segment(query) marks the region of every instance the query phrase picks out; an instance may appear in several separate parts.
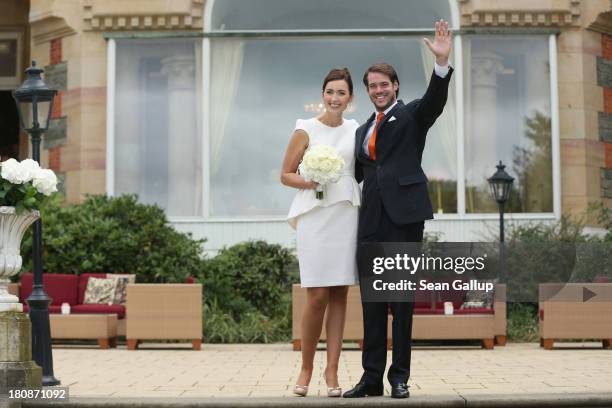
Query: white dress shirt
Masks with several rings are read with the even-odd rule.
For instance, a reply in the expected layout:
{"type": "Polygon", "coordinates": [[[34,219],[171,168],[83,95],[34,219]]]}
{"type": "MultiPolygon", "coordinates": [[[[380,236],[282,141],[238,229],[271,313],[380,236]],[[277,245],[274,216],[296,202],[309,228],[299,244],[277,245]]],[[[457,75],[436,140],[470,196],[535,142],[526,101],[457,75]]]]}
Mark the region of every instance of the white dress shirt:
{"type": "MultiPolygon", "coordinates": [[[[376,123],[376,119],[374,119],[370,125],[366,134],[362,147],[364,152],[367,157],[369,157],[369,150],[368,145],[370,140],[373,133],[374,127],[376,123]]],[[[437,76],[444,78],[448,75],[449,69],[449,64],[441,66],[435,62],[434,65],[434,71],[437,76]]],[[[384,111],[385,116],[394,108],[397,103],[397,99],[393,104],[384,111]]],[[[374,113],[375,117],[378,113],[376,110],[374,113]]]]}

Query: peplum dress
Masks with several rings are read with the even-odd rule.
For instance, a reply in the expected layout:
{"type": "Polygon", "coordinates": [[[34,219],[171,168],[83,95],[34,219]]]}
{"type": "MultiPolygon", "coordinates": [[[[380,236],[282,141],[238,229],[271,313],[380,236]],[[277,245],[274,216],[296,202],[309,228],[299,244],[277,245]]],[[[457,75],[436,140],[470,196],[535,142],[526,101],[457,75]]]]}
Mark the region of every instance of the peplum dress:
{"type": "Polygon", "coordinates": [[[355,140],[355,132],[359,124],[354,120],[345,119],[340,126],[332,127],[325,125],[316,118],[297,120],[296,129],[304,130],[309,135],[309,148],[318,144],[332,145],[344,159],[345,163],[341,178],[335,183],[324,186],[324,199],[317,199],[313,189],[302,189],[296,193],[290,208],[287,220],[296,231],[296,242],[300,273],[300,287],[321,287],[354,285],[358,283],[356,256],[358,219],[361,196],[360,188],[354,176],[355,158],[354,154],[355,140]]]}

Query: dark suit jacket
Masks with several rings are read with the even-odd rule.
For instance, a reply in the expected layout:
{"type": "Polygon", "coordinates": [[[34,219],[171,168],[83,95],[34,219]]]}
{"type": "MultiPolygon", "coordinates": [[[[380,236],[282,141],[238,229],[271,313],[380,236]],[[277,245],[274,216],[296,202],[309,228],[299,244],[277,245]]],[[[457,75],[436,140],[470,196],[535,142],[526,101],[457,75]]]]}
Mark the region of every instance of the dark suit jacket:
{"type": "Polygon", "coordinates": [[[364,181],[359,221],[359,236],[363,237],[374,233],[380,219],[381,211],[385,211],[394,223],[400,225],[418,222],[433,218],[433,213],[427,190],[427,179],[421,167],[422,154],[424,149],[427,131],[442,112],[447,99],[448,87],[453,71],[451,67],[445,79],[433,74],[424,96],[407,104],[399,100],[395,107],[384,117],[378,127],[376,143],[376,160],[374,161],[364,154],[362,146],[368,129],[374,119],[374,114],[356,132],[356,156],[355,175],[358,182],[364,181]],[[394,121],[389,122],[390,117],[396,117],[394,121]]]}

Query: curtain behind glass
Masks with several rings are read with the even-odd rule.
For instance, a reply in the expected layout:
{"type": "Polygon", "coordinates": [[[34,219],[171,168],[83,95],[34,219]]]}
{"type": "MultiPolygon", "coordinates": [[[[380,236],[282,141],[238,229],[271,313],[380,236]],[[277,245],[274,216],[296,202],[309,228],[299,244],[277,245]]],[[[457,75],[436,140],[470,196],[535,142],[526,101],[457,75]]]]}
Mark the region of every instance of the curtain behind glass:
{"type": "Polygon", "coordinates": [[[201,132],[198,119],[200,72],[200,57],[196,58],[196,49],[200,47],[200,40],[172,40],[158,41],[124,40],[117,43],[117,54],[115,116],[115,194],[136,193],[142,203],[159,205],[166,210],[168,215],[175,217],[200,215],[202,207],[201,198],[201,132]]]}
{"type": "Polygon", "coordinates": [[[510,174],[515,177],[514,190],[506,209],[510,212],[553,212],[552,171],[552,148],[549,57],[547,36],[471,36],[465,37],[464,58],[467,65],[465,71],[465,143],[466,211],[470,213],[487,212],[498,212],[496,204],[490,196],[487,180],[496,170],[495,166],[501,159],[510,174]]]}

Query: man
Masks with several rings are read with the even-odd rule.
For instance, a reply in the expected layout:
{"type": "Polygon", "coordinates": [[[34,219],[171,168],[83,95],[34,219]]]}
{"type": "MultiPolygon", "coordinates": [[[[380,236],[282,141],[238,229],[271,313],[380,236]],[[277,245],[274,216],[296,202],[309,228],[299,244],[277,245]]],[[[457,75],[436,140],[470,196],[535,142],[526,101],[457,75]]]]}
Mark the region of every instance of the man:
{"type": "MultiPolygon", "coordinates": [[[[363,182],[362,204],[360,211],[358,236],[359,246],[369,242],[421,242],[423,237],[424,220],[433,218],[433,213],[427,190],[427,179],[421,167],[421,162],[427,131],[442,112],[447,99],[448,87],[453,70],[447,64],[453,42],[447,21],[441,20],[435,23],[435,40],[424,39],[425,43],[435,56],[436,65],[424,97],[405,104],[397,98],[399,87],[399,80],[393,67],[385,63],[375,64],[367,70],[363,80],[376,111],[356,132],[356,179],[363,182]]],[[[344,398],[354,398],[383,395],[383,379],[386,362],[388,304],[380,302],[363,303],[364,337],[362,361],[364,372],[359,383],[344,394],[344,398]]],[[[409,394],[407,383],[410,373],[413,302],[390,302],[390,306],[393,317],[393,359],[387,376],[391,387],[391,396],[395,398],[408,398],[409,394]]]]}

